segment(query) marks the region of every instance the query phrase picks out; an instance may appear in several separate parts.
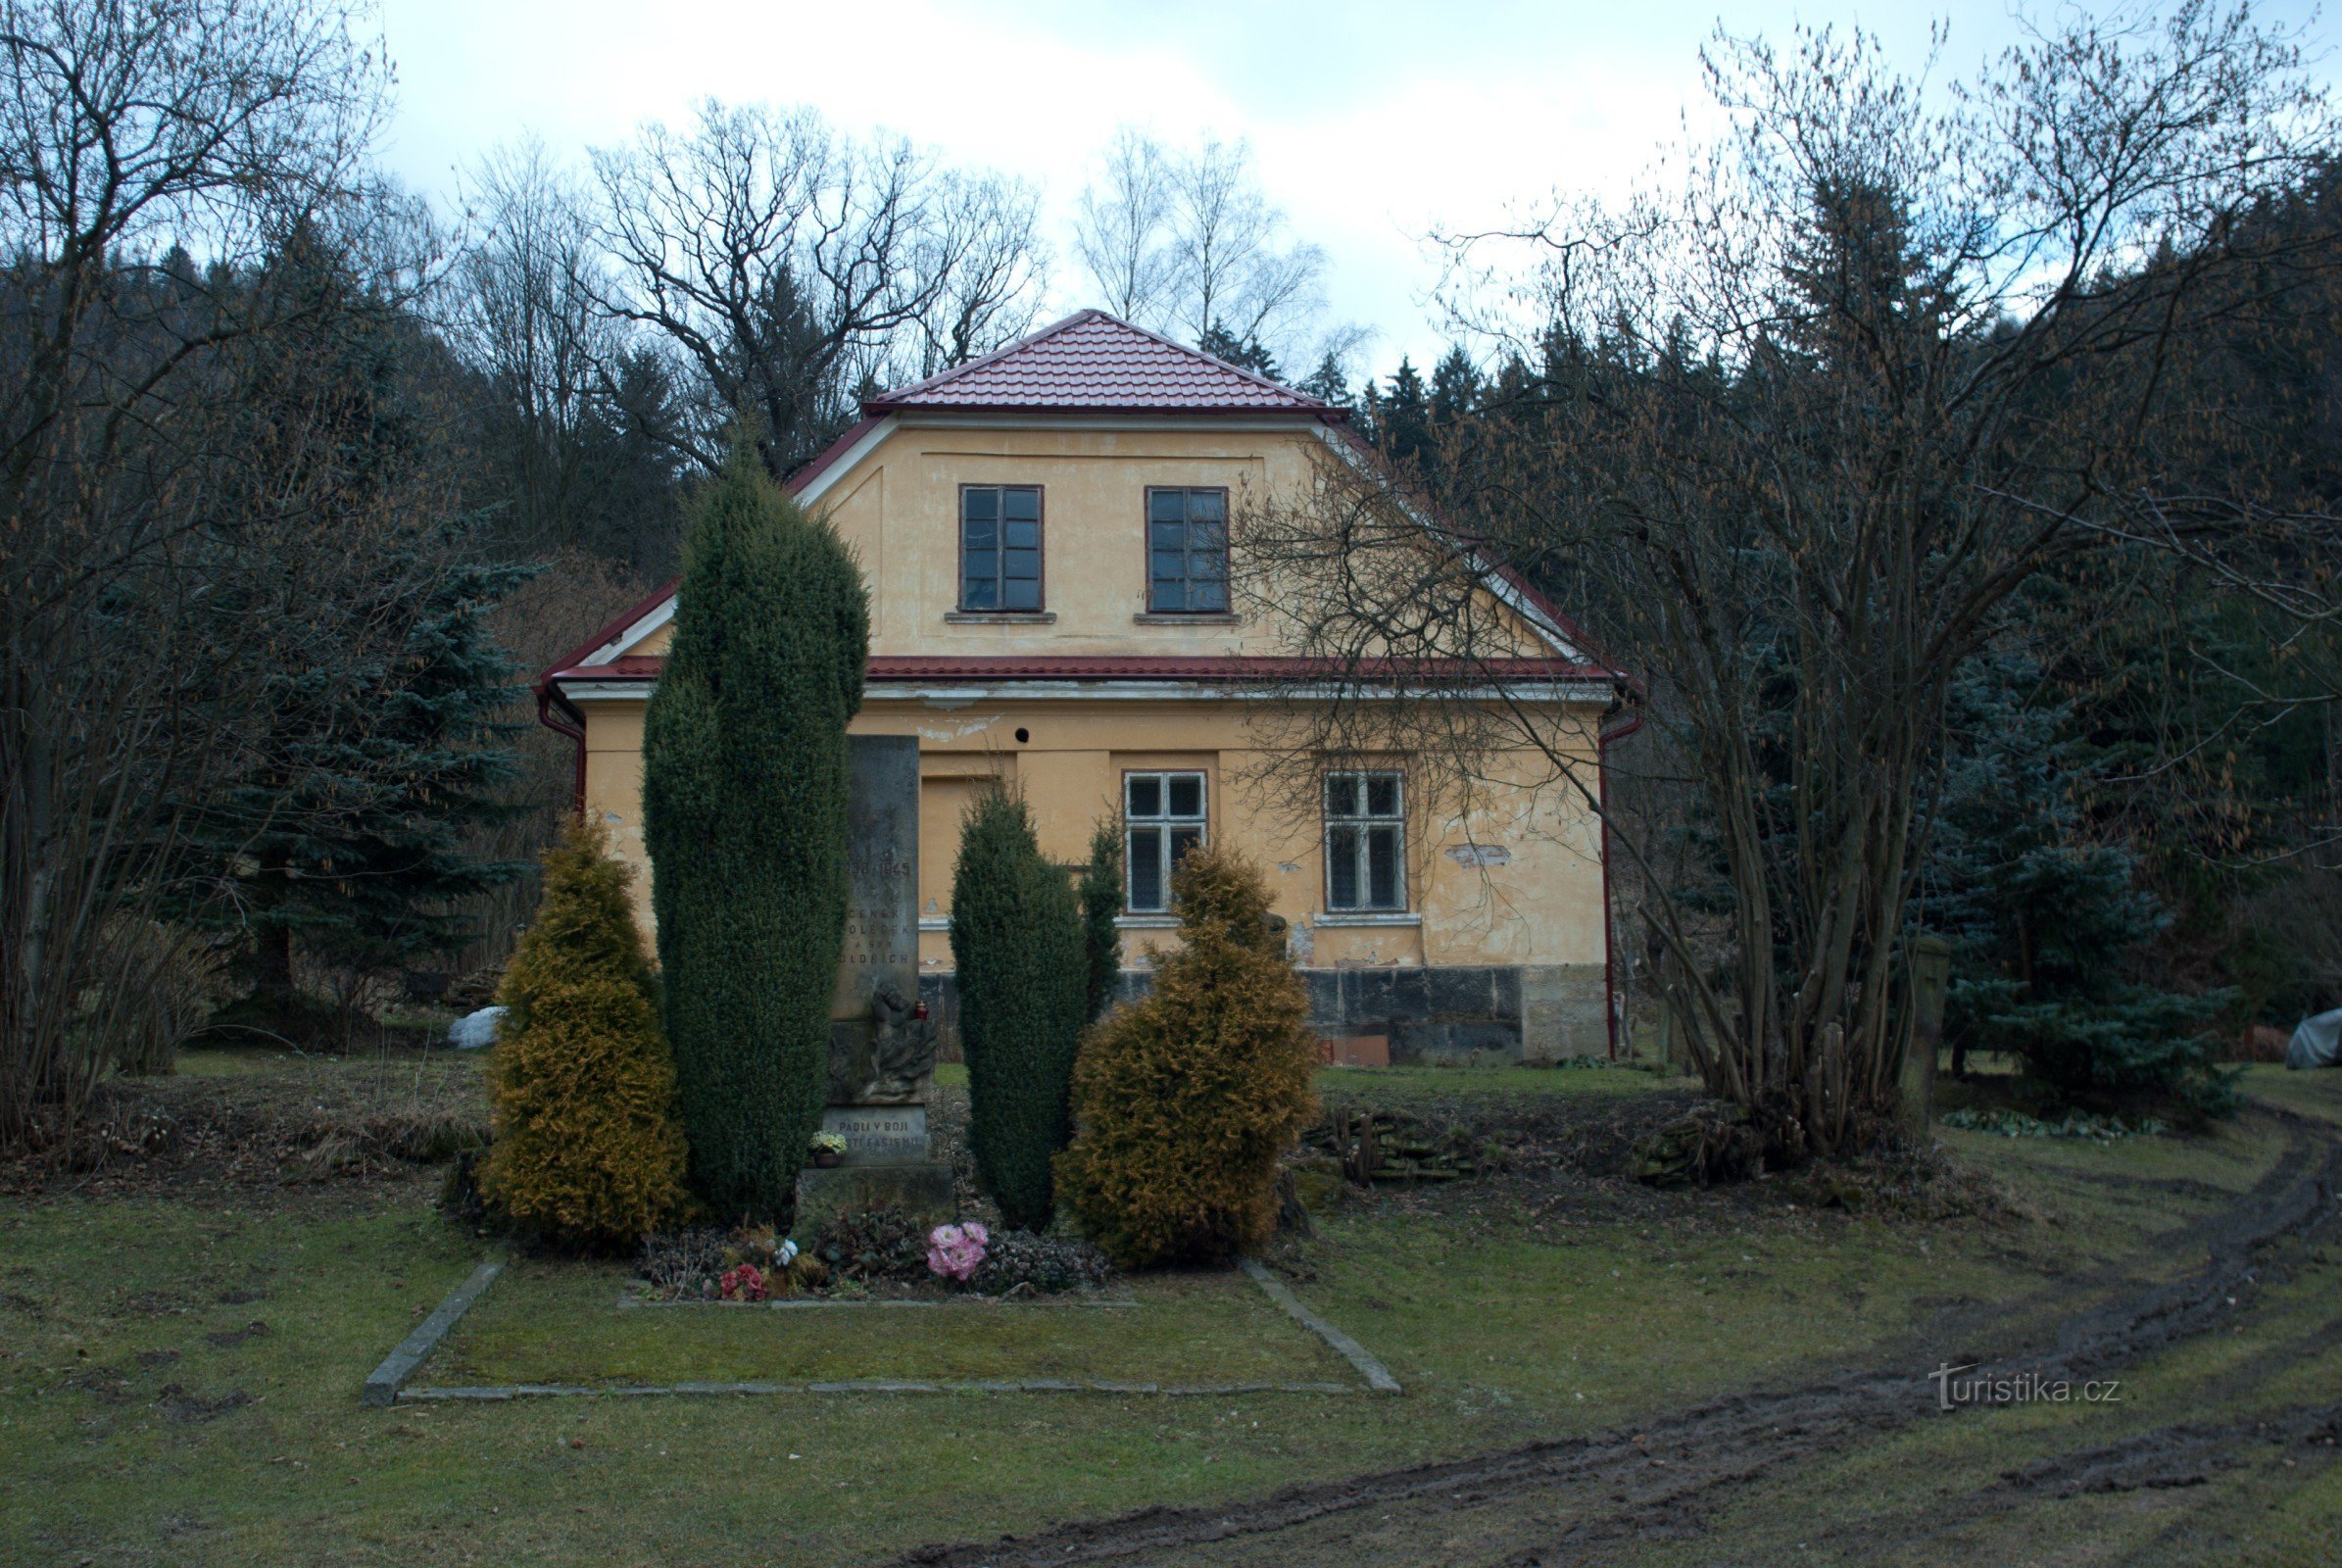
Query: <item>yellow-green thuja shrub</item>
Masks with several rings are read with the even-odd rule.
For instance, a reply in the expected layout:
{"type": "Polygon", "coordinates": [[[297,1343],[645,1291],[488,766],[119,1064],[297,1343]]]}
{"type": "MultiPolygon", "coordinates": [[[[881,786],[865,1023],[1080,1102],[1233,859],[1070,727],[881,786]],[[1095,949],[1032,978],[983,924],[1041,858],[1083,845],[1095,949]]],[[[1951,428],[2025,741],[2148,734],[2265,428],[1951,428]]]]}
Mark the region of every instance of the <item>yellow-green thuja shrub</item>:
{"type": "Polygon", "coordinates": [[[601,823],[580,821],[544,858],[544,890],[537,916],[519,942],[498,996],[505,1012],[490,1072],[494,1139],[479,1180],[485,1200],[521,1228],[571,1244],[625,1245],[674,1222],[686,1210],[686,1144],[675,1114],[675,1071],[657,1014],[654,979],[627,893],[631,870],[611,856],[601,823]]]}
{"type": "Polygon", "coordinates": [[[1319,1054],[1306,1023],[1307,993],[1269,921],[1267,892],[1260,873],[1230,851],[1207,849],[1189,854],[1172,879],[1182,928],[1182,947],[1159,961],[1153,994],[1101,1019],[1084,1036],[1073,1077],[1076,1139],[1056,1160],[1057,1191],[1097,1243],[1126,1267],[1228,1255],[1266,1243],[1276,1221],[1275,1188],[1282,1156],[1317,1110],[1312,1081],[1319,1054]]]}

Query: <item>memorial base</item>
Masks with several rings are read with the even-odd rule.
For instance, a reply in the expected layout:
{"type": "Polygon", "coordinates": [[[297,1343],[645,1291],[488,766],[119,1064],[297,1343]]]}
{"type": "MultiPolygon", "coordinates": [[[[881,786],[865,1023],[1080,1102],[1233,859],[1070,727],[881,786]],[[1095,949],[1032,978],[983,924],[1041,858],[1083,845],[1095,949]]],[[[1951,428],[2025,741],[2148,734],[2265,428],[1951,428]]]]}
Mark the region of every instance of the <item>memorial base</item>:
{"type": "Polygon", "coordinates": [[[923,1231],[956,1218],[952,1166],[937,1160],[897,1164],[850,1164],[829,1168],[808,1167],[801,1171],[797,1181],[795,1218],[791,1235],[802,1246],[809,1246],[827,1222],[838,1214],[878,1207],[902,1209],[923,1231]]]}

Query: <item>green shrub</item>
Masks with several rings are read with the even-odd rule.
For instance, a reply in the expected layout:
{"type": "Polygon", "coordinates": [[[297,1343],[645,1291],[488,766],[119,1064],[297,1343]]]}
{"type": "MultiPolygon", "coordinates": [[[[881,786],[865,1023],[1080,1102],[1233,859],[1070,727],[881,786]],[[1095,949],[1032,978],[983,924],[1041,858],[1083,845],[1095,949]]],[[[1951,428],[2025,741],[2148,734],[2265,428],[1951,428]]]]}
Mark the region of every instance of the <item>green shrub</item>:
{"type": "Polygon", "coordinates": [[[1087,1012],[1083,925],[1067,875],[1041,856],[1027,805],[997,785],[979,793],[965,819],[952,887],[951,942],[959,1004],[959,1027],[970,1091],[969,1145],[981,1183],[1014,1228],[1043,1230],[1053,1212],[1052,1160],[1070,1137],[1070,1078],[1087,1012]]]}
{"type": "Polygon", "coordinates": [[[672,644],[645,720],[644,809],[666,1006],[696,1189],[726,1219],[774,1217],[786,1208],[826,1097],[829,1015],[847,913],[848,724],[859,706],[867,645],[867,593],[854,561],[827,521],[809,517],[767,478],[744,444],[699,502],[687,543],[672,644]]]}
{"type": "Polygon", "coordinates": [[[1090,857],[1081,878],[1080,898],[1087,974],[1087,1019],[1094,1021],[1104,1014],[1117,998],[1121,970],[1120,932],[1117,924],[1125,900],[1123,823],[1118,813],[1096,822],[1090,845],[1090,857]]]}
{"type": "Polygon", "coordinates": [[[1183,946],[1159,961],[1153,994],[1094,1025],[1084,1039],[1073,1081],[1078,1136],[1057,1161],[1058,1188],[1094,1239],[1124,1267],[1224,1255],[1259,1247],[1275,1228],[1275,1190],[1281,1156],[1317,1112],[1312,1084],[1318,1054],[1305,1025],[1307,1003],[1304,985],[1284,955],[1282,935],[1269,923],[1266,888],[1259,873],[1230,851],[1207,849],[1189,854],[1172,879],[1183,946]]]}
{"type": "Polygon", "coordinates": [[[674,1115],[675,1074],[654,1004],[655,984],[627,895],[630,871],[610,855],[602,824],[580,822],[544,858],[544,889],[537,917],[518,943],[498,999],[506,1007],[490,1071],[494,1138],[478,1176],[482,1198],[518,1226],[567,1242],[597,1245],[630,1242],[671,1223],[687,1206],[685,1139],[674,1115]]]}

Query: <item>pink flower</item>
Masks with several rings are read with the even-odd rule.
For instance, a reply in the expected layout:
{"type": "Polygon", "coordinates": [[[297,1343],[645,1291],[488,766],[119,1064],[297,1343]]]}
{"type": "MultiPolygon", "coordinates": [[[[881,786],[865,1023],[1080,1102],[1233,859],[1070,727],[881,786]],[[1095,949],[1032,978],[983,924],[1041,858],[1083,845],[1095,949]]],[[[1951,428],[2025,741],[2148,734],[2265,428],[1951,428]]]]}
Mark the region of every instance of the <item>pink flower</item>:
{"type": "Polygon", "coordinates": [[[766,1282],[762,1272],[752,1264],[744,1263],[722,1276],[722,1296],[726,1300],[762,1301],[767,1294],[766,1282]]]}
{"type": "Polygon", "coordinates": [[[977,1221],[964,1224],[941,1226],[930,1232],[927,1264],[936,1276],[963,1282],[970,1278],[985,1257],[989,1239],[986,1227],[977,1221]]]}

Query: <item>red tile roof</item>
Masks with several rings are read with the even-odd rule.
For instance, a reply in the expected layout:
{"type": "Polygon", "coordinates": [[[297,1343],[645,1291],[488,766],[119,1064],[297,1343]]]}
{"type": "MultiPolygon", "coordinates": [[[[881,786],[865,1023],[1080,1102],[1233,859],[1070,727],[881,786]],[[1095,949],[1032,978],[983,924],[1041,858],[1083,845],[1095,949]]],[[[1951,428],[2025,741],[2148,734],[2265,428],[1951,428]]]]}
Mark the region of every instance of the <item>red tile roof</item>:
{"type": "MultiPolygon", "coordinates": [[[[1342,661],[1276,656],[951,655],[947,656],[870,656],[866,675],[874,683],[949,680],[1061,680],[1094,681],[1163,680],[1213,683],[1307,677],[1357,678],[1396,672],[1369,664],[1353,670],[1342,661]]],[[[1565,660],[1524,658],[1468,664],[1451,661],[1410,661],[1403,673],[1419,679],[1470,679],[1499,673],[1510,679],[1615,679],[1615,673],[1596,663],[1565,660]]],[[[602,664],[583,664],[548,671],[545,681],[655,682],[664,661],[659,656],[632,655],[602,664]]]]}
{"type": "Polygon", "coordinates": [[[1343,416],[1321,401],[1097,310],[1083,310],[996,352],[914,384],[863,401],[866,416],[899,411],[1155,413],[1208,414],[1286,413],[1340,419],[1343,416]]]}

